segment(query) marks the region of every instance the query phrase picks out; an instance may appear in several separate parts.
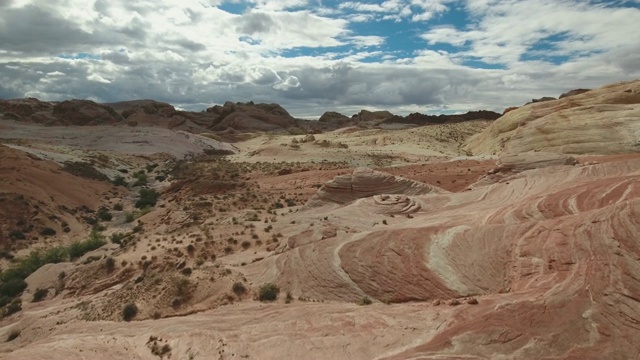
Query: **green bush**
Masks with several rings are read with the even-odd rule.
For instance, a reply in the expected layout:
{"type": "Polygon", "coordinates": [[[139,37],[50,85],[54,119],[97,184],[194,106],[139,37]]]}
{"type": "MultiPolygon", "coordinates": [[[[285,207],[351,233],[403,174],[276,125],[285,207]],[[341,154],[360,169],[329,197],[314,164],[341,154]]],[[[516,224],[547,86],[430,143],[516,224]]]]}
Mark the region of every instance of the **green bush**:
{"type": "Polygon", "coordinates": [[[0,296],[12,298],[22,293],[27,287],[27,283],[22,279],[12,279],[3,283],[0,287],[0,296]]]}
{"type": "Polygon", "coordinates": [[[113,233],[110,237],[111,242],[119,245],[122,244],[122,241],[127,235],[123,233],[113,233]]]}
{"type": "Polygon", "coordinates": [[[140,189],[139,194],[139,199],[136,203],[134,207],[139,208],[151,207],[155,206],[160,195],[156,190],[152,189],[140,189]]]}
{"type": "Polygon", "coordinates": [[[280,290],[280,288],[276,285],[272,283],[267,283],[262,285],[259,289],[258,299],[263,302],[268,301],[275,301],[278,297],[280,290]]]}
{"type": "Polygon", "coordinates": [[[127,183],[124,177],[118,175],[112,180],[112,184],[116,186],[122,186],[127,187],[127,183]]]}
{"type": "Polygon", "coordinates": [[[97,249],[101,247],[107,243],[102,235],[92,230],[89,239],[82,242],[76,242],[70,245],[68,251],[70,259],[74,260],[82,256],[88,252],[97,249]]]}
{"type": "Polygon", "coordinates": [[[118,211],[122,211],[123,209],[123,205],[119,203],[113,206],[113,210],[118,211]]]}
{"type": "Polygon", "coordinates": [[[102,207],[98,210],[97,215],[97,216],[100,220],[105,221],[111,221],[113,217],[111,213],[106,208],[102,207]]]}
{"type": "Polygon", "coordinates": [[[42,288],[38,288],[34,293],[32,302],[39,302],[45,299],[48,294],[49,290],[47,289],[42,288]]]}
{"type": "Polygon", "coordinates": [[[136,304],[132,303],[127,303],[123,308],[122,312],[123,320],[127,321],[131,321],[136,316],[138,312],[138,308],[136,304]]]}
{"type": "Polygon", "coordinates": [[[135,173],[134,176],[137,179],[133,185],[135,187],[140,186],[144,186],[148,184],[148,179],[146,173],[143,172],[145,171],[140,171],[142,172],[135,173]]]}

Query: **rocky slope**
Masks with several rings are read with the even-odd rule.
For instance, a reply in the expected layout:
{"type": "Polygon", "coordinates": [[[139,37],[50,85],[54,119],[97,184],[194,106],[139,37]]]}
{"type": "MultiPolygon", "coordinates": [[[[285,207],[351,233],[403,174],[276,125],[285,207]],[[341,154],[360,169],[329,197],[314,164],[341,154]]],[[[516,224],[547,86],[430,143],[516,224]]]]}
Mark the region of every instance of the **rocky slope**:
{"type": "Polygon", "coordinates": [[[542,151],[573,154],[616,154],[636,152],[640,149],[637,139],[640,134],[640,80],[612,85],[555,100],[533,103],[509,112],[497,120],[483,132],[468,140],[463,148],[473,154],[521,153],[531,151],[542,151]]]}

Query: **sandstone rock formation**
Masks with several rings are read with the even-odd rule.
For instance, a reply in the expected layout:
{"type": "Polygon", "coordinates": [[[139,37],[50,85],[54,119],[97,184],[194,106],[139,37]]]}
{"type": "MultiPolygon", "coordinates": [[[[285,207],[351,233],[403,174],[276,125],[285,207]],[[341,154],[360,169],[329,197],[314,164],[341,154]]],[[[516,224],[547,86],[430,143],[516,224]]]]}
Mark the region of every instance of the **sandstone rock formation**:
{"type": "Polygon", "coordinates": [[[497,165],[497,169],[500,171],[521,172],[523,171],[551,166],[566,165],[573,165],[577,164],[577,160],[574,157],[562,154],[542,152],[526,152],[528,153],[514,154],[504,154],[500,156],[497,165]]]}
{"type": "MultiPolygon", "coordinates": [[[[633,358],[636,354],[637,324],[640,319],[640,304],[636,295],[640,290],[639,246],[635,234],[639,231],[640,191],[636,180],[640,175],[640,158],[636,158],[583,167],[555,166],[528,171],[508,181],[460,193],[436,193],[411,196],[422,207],[410,217],[390,216],[377,210],[381,205],[376,197],[361,199],[329,212],[312,208],[301,214],[296,223],[306,224],[327,213],[328,220],[312,227],[334,227],[329,237],[304,236],[286,244],[278,255],[247,267],[247,276],[257,282],[273,281],[297,294],[320,300],[355,301],[365,295],[380,302],[445,301],[455,310],[445,316],[438,332],[384,359],[422,358],[426,359],[471,357],[484,358],[510,357],[515,358],[633,358]]],[[[440,306],[426,304],[422,310],[442,317],[440,306]]]]}
{"type": "Polygon", "coordinates": [[[578,95],[589,91],[592,89],[575,89],[570,91],[569,91],[560,95],[559,98],[560,99],[571,96],[578,95]]]}
{"type": "MultiPolygon", "coordinates": [[[[346,204],[358,199],[369,197],[380,194],[392,194],[415,195],[431,193],[440,193],[445,191],[434,186],[417,182],[415,181],[366,168],[359,168],[354,170],[352,174],[338,176],[324,185],[318,192],[318,194],[309,200],[308,206],[314,207],[329,204],[346,204]]],[[[396,203],[404,201],[399,199],[391,200],[387,197],[377,199],[381,203],[396,203]]]]}
{"type": "Polygon", "coordinates": [[[484,131],[468,140],[464,147],[469,153],[478,154],[520,153],[537,150],[549,152],[573,154],[613,154],[635,152],[639,151],[637,135],[640,130],[640,81],[615,84],[580,94],[556,100],[531,104],[509,112],[497,120],[484,131]]]}
{"type": "Polygon", "coordinates": [[[277,104],[254,104],[253,102],[245,103],[234,103],[228,102],[221,106],[215,106],[208,109],[206,111],[217,116],[210,127],[214,130],[224,130],[230,128],[242,131],[267,131],[282,130],[287,128],[296,126],[296,121],[287,111],[277,104]]]}

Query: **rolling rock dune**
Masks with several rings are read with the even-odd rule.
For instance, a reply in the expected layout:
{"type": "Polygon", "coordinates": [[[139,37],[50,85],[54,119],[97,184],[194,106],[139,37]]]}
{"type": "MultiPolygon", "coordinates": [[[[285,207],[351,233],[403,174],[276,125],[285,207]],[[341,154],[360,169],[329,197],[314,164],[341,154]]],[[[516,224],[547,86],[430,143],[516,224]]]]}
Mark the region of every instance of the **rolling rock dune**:
{"type": "Polygon", "coordinates": [[[487,129],[468,140],[463,148],[473,154],[491,154],[510,153],[517,154],[532,151],[542,151],[571,154],[616,154],[637,152],[639,148],[638,137],[640,133],[640,80],[610,85],[557,100],[532,103],[507,113],[493,123],[487,129]]]}
{"type": "MultiPolygon", "coordinates": [[[[342,168],[321,162],[316,169],[288,167],[286,172],[265,169],[267,165],[220,160],[212,171],[200,162],[203,172],[192,175],[206,182],[209,171],[221,179],[223,170],[231,167],[232,178],[246,181],[242,199],[252,199],[250,177],[269,177],[256,181],[262,194],[271,190],[266,185],[300,194],[312,183],[317,192],[298,205],[272,207],[266,214],[255,209],[232,209],[233,199],[222,210],[203,201],[204,194],[190,193],[186,187],[180,201],[167,201],[140,219],[143,232],[138,243],[129,247],[110,244],[111,256],[136,262],[153,243],[158,260],[145,268],[141,259],[135,266],[120,266],[112,278],[100,267],[82,268],[80,263],[59,264],[89,270],[103,283],[118,276],[120,280],[81,297],[67,291],[36,304],[23,295],[24,310],[0,321],[0,338],[20,330],[18,337],[0,344],[1,359],[285,359],[639,359],[640,351],[640,154],[634,144],[638,120],[640,81],[612,85],[555,100],[533,103],[509,112],[472,137],[460,140],[460,156],[466,161],[484,161],[487,170],[469,186],[457,191],[438,180],[433,184],[412,179],[422,167],[430,179],[445,179],[428,171],[435,162],[444,176],[459,165],[460,157],[444,156],[405,168],[398,166],[390,173],[367,168],[342,168]],[[176,261],[183,277],[197,284],[195,298],[177,306],[180,316],[154,316],[152,304],[166,294],[167,287],[143,293],[151,280],[176,271],[176,261]],[[90,317],[90,307],[106,299],[118,305],[116,295],[129,292],[138,294],[139,315],[129,322],[112,317],[90,317]],[[194,255],[179,250],[193,244],[192,252],[225,244],[230,250],[197,264],[194,255]],[[260,285],[272,283],[282,289],[275,302],[257,302],[260,285]],[[252,234],[266,241],[250,243],[243,251],[232,248],[233,240],[252,234]],[[188,216],[189,198],[198,198],[206,216],[188,216]],[[211,288],[229,293],[219,301],[199,295],[211,288]],[[215,218],[214,229],[201,233],[195,229],[215,218]],[[177,226],[166,224],[169,215],[185,219],[177,226]],[[235,280],[245,285],[244,291],[230,290],[235,280]],[[157,252],[181,253],[175,260],[157,252]],[[320,183],[322,171],[334,174],[320,183]],[[161,233],[171,225],[173,233],[161,233]]],[[[81,273],[70,276],[82,295],[81,273]]],[[[45,270],[34,273],[28,282],[45,279],[45,270]]],[[[276,201],[292,202],[284,194],[276,201]]],[[[227,197],[230,189],[215,196],[227,197]]],[[[254,207],[275,201],[269,198],[254,207]]]]}

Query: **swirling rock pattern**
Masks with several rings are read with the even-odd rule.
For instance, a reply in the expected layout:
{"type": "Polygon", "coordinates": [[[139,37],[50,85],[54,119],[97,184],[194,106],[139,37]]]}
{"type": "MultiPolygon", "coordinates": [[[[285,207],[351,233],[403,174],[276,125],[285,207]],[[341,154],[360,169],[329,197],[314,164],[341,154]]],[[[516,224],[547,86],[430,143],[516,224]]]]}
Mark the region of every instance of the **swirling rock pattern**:
{"type": "MultiPolygon", "coordinates": [[[[459,193],[436,192],[419,195],[378,195],[349,202],[331,212],[332,216],[326,223],[336,228],[335,237],[301,236],[309,240],[264,261],[248,266],[248,276],[256,282],[275,281],[295,295],[325,301],[356,301],[365,295],[382,302],[424,301],[454,305],[478,302],[475,306],[459,306],[436,333],[385,358],[391,359],[482,358],[536,358],[573,359],[594,358],[625,359],[638,357],[636,345],[640,339],[640,205],[640,158],[585,166],[552,166],[521,172],[510,180],[459,193]],[[413,207],[411,216],[391,216],[380,209],[393,208],[395,215],[413,207]]],[[[300,221],[319,218],[325,210],[311,207],[300,213],[300,221]]],[[[438,307],[425,306],[425,311],[439,312],[438,307]]],[[[369,188],[375,188],[373,181],[368,181],[369,188]]],[[[368,192],[359,191],[360,198],[368,192]]]]}
{"type": "Polygon", "coordinates": [[[367,168],[359,168],[354,170],[352,174],[342,175],[336,177],[327,183],[319,190],[317,195],[310,199],[307,205],[311,207],[315,207],[330,204],[346,204],[355,200],[381,194],[396,194],[415,195],[433,193],[444,193],[446,191],[431,185],[396,176],[367,168]]]}

